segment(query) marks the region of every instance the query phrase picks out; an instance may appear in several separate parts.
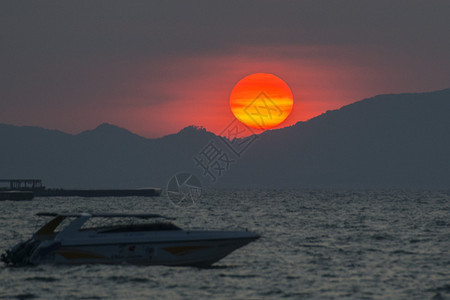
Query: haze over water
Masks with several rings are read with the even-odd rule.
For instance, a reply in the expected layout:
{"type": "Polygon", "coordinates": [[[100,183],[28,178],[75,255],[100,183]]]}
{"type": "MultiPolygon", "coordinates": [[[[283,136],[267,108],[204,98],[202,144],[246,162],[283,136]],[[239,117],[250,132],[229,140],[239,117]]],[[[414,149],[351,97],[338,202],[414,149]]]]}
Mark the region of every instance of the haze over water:
{"type": "Polygon", "coordinates": [[[145,267],[124,265],[116,266],[93,265],[87,266],[42,266],[18,268],[0,266],[0,298],[41,299],[57,298],[62,299],[76,298],[99,299],[121,298],[136,299],[152,298],[159,299],[233,298],[248,299],[276,298],[299,299],[326,299],[341,298],[374,299],[398,298],[405,299],[444,299],[450,296],[450,231],[450,192],[423,191],[419,192],[396,191],[286,190],[239,190],[219,191],[208,191],[192,208],[176,208],[165,198],[105,198],[93,199],[71,198],[39,198],[25,202],[4,201],[0,203],[2,212],[0,219],[0,247],[2,251],[33,233],[37,219],[34,214],[41,211],[76,212],[148,212],[177,217],[176,224],[184,228],[226,229],[243,228],[258,232],[262,238],[235,252],[208,269],[151,266],[145,267]]]}

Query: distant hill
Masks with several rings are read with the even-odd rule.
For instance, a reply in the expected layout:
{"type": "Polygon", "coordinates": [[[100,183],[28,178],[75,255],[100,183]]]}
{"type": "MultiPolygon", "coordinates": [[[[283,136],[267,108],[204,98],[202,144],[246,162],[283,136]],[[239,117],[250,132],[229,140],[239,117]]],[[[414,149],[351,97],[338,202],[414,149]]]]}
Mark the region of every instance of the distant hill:
{"type": "Polygon", "coordinates": [[[450,188],[450,89],[440,91],[427,93],[382,95],[360,101],[321,115],[306,122],[300,122],[293,126],[264,132],[249,147],[240,158],[233,155],[215,135],[201,128],[188,127],[175,134],[156,139],[147,139],[111,124],[103,124],[94,129],[75,135],[36,127],[0,125],[0,178],[42,178],[48,187],[94,188],[164,186],[172,175],[178,172],[194,172],[206,186],[212,181],[199,166],[195,166],[194,159],[209,142],[213,141],[234,160],[216,181],[215,187],[255,187],[288,188],[316,187],[321,188],[450,188]]]}
{"type": "Polygon", "coordinates": [[[191,156],[214,134],[191,127],[186,128],[178,133],[157,139],[147,139],[132,133],[125,129],[109,124],[102,124],[93,130],[85,131],[79,134],[75,135],[34,127],[22,127],[7,125],[0,125],[0,139],[2,143],[0,150],[0,178],[42,178],[46,187],[83,188],[129,188],[155,186],[160,187],[166,184],[167,180],[177,171],[189,169],[192,165],[191,156]]]}
{"type": "Polygon", "coordinates": [[[227,181],[233,185],[238,184],[240,178],[245,178],[244,185],[283,187],[347,187],[414,188],[450,188],[450,89],[427,93],[382,95],[367,99],[345,106],[338,110],[330,111],[306,122],[301,122],[292,127],[265,132],[256,146],[251,149],[251,154],[237,164],[227,181]]]}

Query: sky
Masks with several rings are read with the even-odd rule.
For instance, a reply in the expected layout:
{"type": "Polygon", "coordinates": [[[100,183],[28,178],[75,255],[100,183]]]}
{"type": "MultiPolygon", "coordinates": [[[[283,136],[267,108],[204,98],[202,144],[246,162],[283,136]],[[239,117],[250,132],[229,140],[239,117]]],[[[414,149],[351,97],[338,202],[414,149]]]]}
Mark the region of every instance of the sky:
{"type": "Polygon", "coordinates": [[[234,118],[229,106],[229,96],[235,84],[245,76],[255,73],[271,73],[283,79],[291,88],[294,98],[293,110],[281,127],[307,120],[322,113],[378,94],[433,91],[450,87],[450,17],[450,1],[359,1],[231,1],[59,1],[24,1],[6,0],[0,2],[0,123],[37,126],[74,133],[93,128],[104,122],[114,124],[146,137],[153,138],[175,133],[189,125],[203,126],[209,131],[220,133],[234,118]]]}

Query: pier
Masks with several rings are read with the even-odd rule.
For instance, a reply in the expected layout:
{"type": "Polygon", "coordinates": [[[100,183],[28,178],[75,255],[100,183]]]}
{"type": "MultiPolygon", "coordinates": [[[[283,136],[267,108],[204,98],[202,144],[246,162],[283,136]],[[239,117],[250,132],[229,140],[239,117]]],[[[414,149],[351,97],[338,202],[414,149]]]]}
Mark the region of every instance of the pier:
{"type": "Polygon", "coordinates": [[[5,193],[13,191],[16,192],[32,192],[37,197],[127,197],[134,196],[149,197],[160,196],[162,190],[158,188],[121,189],[75,189],[47,188],[42,184],[42,180],[38,179],[0,179],[0,190],[5,193]],[[2,183],[7,185],[2,187],[2,183]]]}

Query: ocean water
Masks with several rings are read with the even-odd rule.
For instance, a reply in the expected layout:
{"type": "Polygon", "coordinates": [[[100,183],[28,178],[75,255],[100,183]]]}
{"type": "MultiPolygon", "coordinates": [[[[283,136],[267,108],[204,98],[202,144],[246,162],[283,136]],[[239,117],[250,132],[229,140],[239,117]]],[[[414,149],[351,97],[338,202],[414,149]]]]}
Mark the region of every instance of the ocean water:
{"type": "Polygon", "coordinates": [[[396,191],[245,190],[207,191],[192,207],[182,208],[173,206],[166,197],[142,198],[138,197],[85,199],[81,198],[36,198],[32,201],[18,202],[0,201],[0,248],[2,252],[17,242],[30,236],[39,220],[34,214],[41,211],[76,212],[148,212],[177,217],[176,224],[184,228],[227,229],[248,229],[261,234],[262,238],[234,252],[208,269],[184,267],[109,265],[7,267],[0,263],[0,298],[15,299],[229,299],[450,299],[450,192],[423,191],[419,192],[396,191]]]}

